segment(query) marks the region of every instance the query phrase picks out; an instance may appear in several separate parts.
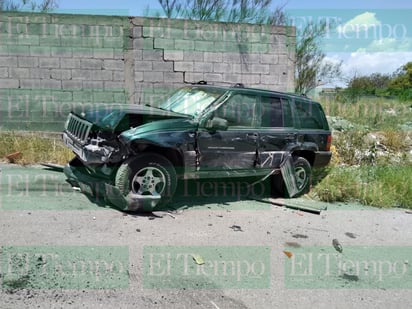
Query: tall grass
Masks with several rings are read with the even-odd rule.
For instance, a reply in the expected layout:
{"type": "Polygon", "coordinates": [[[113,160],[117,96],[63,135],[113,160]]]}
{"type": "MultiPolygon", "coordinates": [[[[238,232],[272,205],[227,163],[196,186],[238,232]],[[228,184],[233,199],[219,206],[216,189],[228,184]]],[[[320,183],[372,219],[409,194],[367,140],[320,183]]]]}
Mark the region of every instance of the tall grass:
{"type": "Polygon", "coordinates": [[[354,103],[341,103],[326,97],[320,100],[325,110],[325,113],[330,116],[341,117],[359,126],[367,128],[371,130],[397,130],[401,129],[401,125],[409,124],[410,126],[409,130],[412,130],[412,110],[410,102],[401,102],[395,99],[388,99],[376,97],[365,97],[354,103]]]}
{"type": "Polygon", "coordinates": [[[412,164],[407,165],[395,166],[373,166],[351,167],[337,167],[333,168],[328,176],[314,188],[311,194],[321,200],[329,202],[358,202],[366,205],[380,207],[400,207],[412,209],[412,164]]]}
{"type": "Polygon", "coordinates": [[[389,99],[368,97],[354,103],[341,103],[327,99],[321,100],[327,115],[342,118],[350,122],[350,126],[343,130],[334,132],[333,143],[333,158],[328,175],[313,188],[311,194],[324,201],[333,202],[359,202],[366,205],[381,207],[397,207],[412,208],[412,107],[411,103],[389,99]]]}
{"type": "Polygon", "coordinates": [[[40,133],[4,132],[0,132],[0,159],[7,162],[6,156],[13,153],[22,153],[18,155],[14,161],[14,163],[25,165],[46,162],[60,164],[65,164],[73,157],[73,153],[66,147],[62,143],[60,136],[56,135],[41,135],[40,133]]]}

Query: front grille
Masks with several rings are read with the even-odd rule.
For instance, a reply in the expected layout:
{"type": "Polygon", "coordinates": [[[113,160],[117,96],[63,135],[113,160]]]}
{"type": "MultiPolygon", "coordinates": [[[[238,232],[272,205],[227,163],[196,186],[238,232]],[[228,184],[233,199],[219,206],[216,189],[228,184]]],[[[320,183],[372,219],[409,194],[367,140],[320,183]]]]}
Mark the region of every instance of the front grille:
{"type": "Polygon", "coordinates": [[[88,137],[93,124],[71,113],[70,113],[67,120],[65,128],[65,132],[72,138],[78,142],[82,144],[86,143],[88,137]]]}

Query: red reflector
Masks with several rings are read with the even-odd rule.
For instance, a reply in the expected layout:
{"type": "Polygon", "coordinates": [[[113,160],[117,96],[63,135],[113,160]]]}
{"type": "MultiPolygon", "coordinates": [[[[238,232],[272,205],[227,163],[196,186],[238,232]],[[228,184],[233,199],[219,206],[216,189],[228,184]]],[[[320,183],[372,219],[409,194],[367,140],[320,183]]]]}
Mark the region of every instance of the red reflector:
{"type": "Polygon", "coordinates": [[[332,135],[328,135],[327,139],[326,150],[326,151],[330,151],[330,149],[332,141],[332,135]]]}

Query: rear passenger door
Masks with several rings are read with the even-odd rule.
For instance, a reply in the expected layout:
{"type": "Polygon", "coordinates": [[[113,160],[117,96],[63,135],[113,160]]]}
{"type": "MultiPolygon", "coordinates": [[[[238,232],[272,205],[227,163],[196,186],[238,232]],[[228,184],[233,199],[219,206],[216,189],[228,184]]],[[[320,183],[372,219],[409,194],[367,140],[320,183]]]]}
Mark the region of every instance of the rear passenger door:
{"type": "Polygon", "coordinates": [[[297,131],[294,127],[291,107],[288,99],[280,96],[273,95],[271,96],[262,96],[260,106],[259,153],[260,168],[268,168],[279,167],[284,154],[290,151],[297,145],[297,131]]]}

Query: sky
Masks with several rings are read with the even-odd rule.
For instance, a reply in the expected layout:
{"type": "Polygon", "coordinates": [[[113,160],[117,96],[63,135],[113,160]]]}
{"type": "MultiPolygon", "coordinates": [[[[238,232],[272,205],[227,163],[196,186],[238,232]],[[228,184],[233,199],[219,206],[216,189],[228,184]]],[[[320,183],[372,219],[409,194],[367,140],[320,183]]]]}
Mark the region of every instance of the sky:
{"type": "MultiPolygon", "coordinates": [[[[340,86],[344,86],[345,82],[354,76],[369,75],[373,73],[390,74],[409,61],[412,61],[412,0],[346,0],[342,1],[330,0],[273,0],[273,7],[283,4],[285,9],[297,28],[301,27],[310,20],[322,20],[326,19],[334,22],[335,26],[331,27],[329,32],[322,42],[322,48],[325,52],[327,61],[342,62],[342,70],[344,79],[335,83],[340,86]]],[[[59,6],[59,12],[74,13],[121,15],[134,16],[146,16],[149,11],[153,16],[157,12],[163,14],[157,0],[58,0],[59,6]]]]}

